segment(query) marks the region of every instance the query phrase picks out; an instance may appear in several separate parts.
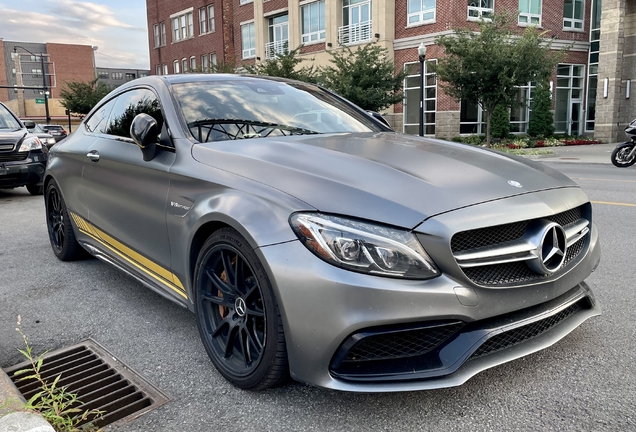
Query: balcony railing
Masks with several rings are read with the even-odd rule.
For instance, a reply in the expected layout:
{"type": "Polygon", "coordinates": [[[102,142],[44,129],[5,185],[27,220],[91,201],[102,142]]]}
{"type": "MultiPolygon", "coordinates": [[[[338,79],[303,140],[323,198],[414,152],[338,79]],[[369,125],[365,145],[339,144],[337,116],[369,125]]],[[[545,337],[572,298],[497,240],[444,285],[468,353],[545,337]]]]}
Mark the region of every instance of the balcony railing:
{"type": "Polygon", "coordinates": [[[358,43],[372,40],[372,21],[367,21],[361,23],[340,27],[338,29],[338,40],[340,44],[345,45],[358,43]]]}
{"type": "Polygon", "coordinates": [[[265,49],[265,53],[266,59],[270,59],[274,58],[278,54],[284,54],[288,52],[288,40],[282,40],[280,41],[270,42],[266,44],[265,49]]]}

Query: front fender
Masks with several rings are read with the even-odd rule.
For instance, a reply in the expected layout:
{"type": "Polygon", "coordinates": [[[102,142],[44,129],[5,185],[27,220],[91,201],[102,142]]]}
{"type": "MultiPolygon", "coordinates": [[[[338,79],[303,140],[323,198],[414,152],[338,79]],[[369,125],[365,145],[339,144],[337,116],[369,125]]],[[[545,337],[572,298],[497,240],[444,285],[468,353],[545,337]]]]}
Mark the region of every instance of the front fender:
{"type": "Polygon", "coordinates": [[[636,145],[634,142],[630,141],[629,142],[625,142],[618,144],[617,144],[616,148],[632,147],[632,146],[636,145]]]}
{"type": "Polygon", "coordinates": [[[192,273],[198,254],[198,250],[205,240],[217,229],[227,226],[234,228],[245,238],[253,249],[298,239],[290,228],[288,220],[291,213],[302,210],[315,210],[299,200],[271,189],[262,195],[231,189],[215,189],[211,187],[206,194],[198,196],[190,201],[172,187],[168,200],[167,224],[171,247],[172,270],[185,284],[188,295],[192,300],[192,273]]]}

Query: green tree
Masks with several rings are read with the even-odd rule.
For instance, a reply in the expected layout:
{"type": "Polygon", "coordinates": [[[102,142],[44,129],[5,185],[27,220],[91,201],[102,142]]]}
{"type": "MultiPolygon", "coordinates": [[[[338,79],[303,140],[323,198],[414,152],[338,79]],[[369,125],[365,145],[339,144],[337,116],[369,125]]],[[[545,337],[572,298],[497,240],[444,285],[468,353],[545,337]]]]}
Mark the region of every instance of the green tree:
{"type": "Polygon", "coordinates": [[[498,105],[510,106],[514,103],[518,86],[525,85],[531,81],[539,81],[547,79],[556,66],[564,53],[551,51],[551,41],[543,38],[545,34],[534,27],[527,27],[521,35],[514,33],[510,18],[504,15],[493,16],[491,21],[482,20],[479,24],[479,33],[468,29],[457,29],[450,35],[436,37],[436,43],[444,48],[445,54],[432,69],[437,73],[441,86],[445,92],[456,99],[480,105],[484,111],[487,121],[486,146],[490,146],[492,114],[498,105]]]}
{"type": "Polygon", "coordinates": [[[77,81],[69,81],[65,82],[65,87],[60,91],[61,100],[61,104],[72,113],[81,117],[85,116],[101,99],[109,93],[111,89],[106,83],[99,82],[97,78],[89,82],[77,81]]]}
{"type": "Polygon", "coordinates": [[[551,108],[551,103],[549,85],[547,80],[537,83],[532,103],[529,123],[528,128],[528,134],[533,137],[539,136],[548,137],[554,133],[554,120],[551,108]]]}
{"type": "Polygon", "coordinates": [[[494,138],[506,138],[509,133],[511,129],[510,118],[510,113],[508,107],[500,103],[494,110],[492,116],[491,123],[491,136],[494,138]]]}
{"type": "Polygon", "coordinates": [[[307,82],[316,83],[316,70],[313,65],[297,67],[302,63],[310,59],[298,57],[302,45],[291,51],[285,46],[284,53],[276,53],[274,57],[266,60],[258,64],[252,65],[245,65],[243,66],[248,73],[258,75],[263,75],[286,78],[307,82]]]}
{"type": "Polygon", "coordinates": [[[405,73],[401,71],[395,75],[393,60],[388,57],[388,50],[375,43],[370,43],[354,51],[345,45],[341,50],[329,51],[332,65],[321,68],[319,76],[319,83],[362,108],[366,110],[379,111],[395,103],[402,101],[403,95],[402,90],[405,73]]]}

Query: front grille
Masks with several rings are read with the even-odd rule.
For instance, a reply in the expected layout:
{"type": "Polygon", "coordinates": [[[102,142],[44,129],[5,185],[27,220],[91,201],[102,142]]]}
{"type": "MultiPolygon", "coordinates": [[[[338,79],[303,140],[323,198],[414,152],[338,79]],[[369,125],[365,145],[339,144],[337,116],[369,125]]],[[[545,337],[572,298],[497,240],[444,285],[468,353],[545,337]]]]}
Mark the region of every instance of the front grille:
{"type": "MultiPolygon", "coordinates": [[[[168,398],[156,388],[113,357],[108,351],[92,340],[87,340],[79,345],[55,351],[45,355],[40,371],[43,380],[50,384],[59,376],[58,388],[65,387],[67,392],[76,394],[79,402],[71,407],[77,408],[79,413],[94,410],[102,411],[101,416],[91,415],[84,421],[80,422],[78,427],[89,423],[98,428],[128,418],[133,415],[136,417],[166,402],[168,398]]],[[[31,368],[30,363],[25,362],[5,370],[24,398],[28,400],[41,390],[40,385],[35,379],[20,380],[22,375],[13,375],[17,371],[31,368]]]]}
{"type": "MultiPolygon", "coordinates": [[[[498,246],[522,238],[530,225],[541,219],[559,223],[564,229],[583,218],[584,206],[579,207],[557,214],[541,218],[461,232],[454,235],[451,241],[451,247],[453,254],[489,246],[498,246]]],[[[505,263],[496,263],[471,267],[465,266],[461,269],[469,280],[478,285],[485,286],[505,286],[540,281],[548,278],[553,275],[540,274],[529,268],[525,261],[516,261],[505,263]]],[[[567,248],[566,256],[562,268],[563,269],[578,258],[584,249],[586,242],[586,236],[567,248]]]]}
{"type": "Polygon", "coordinates": [[[435,327],[373,335],[364,338],[353,346],[348,352],[344,361],[368,361],[393,359],[426,354],[438,346],[459,330],[463,324],[459,323],[435,327]]]}
{"type": "MultiPolygon", "coordinates": [[[[508,241],[516,240],[522,237],[527,227],[534,220],[527,220],[518,222],[460,232],[453,236],[451,242],[451,251],[455,253],[501,243],[508,241]]],[[[540,219],[546,219],[558,223],[564,227],[579,220],[582,216],[582,206],[557,214],[551,216],[547,216],[540,219]]]]}
{"type": "Polygon", "coordinates": [[[582,300],[573,304],[556,314],[546,318],[499,334],[489,339],[474,352],[470,358],[470,360],[485,356],[510,347],[534,338],[549,330],[571,316],[582,308],[581,302],[587,300],[582,300]]]}
{"type": "Polygon", "coordinates": [[[18,161],[26,159],[28,155],[28,152],[18,152],[20,153],[0,154],[0,162],[3,162],[18,161]]]}

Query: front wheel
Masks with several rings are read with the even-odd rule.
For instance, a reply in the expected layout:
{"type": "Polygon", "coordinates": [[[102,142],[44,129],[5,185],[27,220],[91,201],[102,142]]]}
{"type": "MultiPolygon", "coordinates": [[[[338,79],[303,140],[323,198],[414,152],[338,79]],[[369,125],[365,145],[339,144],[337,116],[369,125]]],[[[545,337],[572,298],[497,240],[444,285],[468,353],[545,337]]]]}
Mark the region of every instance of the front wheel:
{"type": "Polygon", "coordinates": [[[196,266],[194,283],[197,324],[205,349],[215,366],[222,375],[236,386],[243,389],[260,390],[273,386],[285,380],[288,375],[287,355],[283,327],[276,300],[269,280],[257,256],[244,238],[232,228],[223,228],[214,233],[205,243],[200,251],[196,266]]]}
{"type": "Polygon", "coordinates": [[[630,156],[635,144],[627,145],[621,147],[617,147],[611,154],[611,160],[613,164],[617,167],[628,167],[632,165],[636,162],[636,153],[630,156]]]}
{"type": "Polygon", "coordinates": [[[50,242],[54,253],[61,261],[70,261],[85,258],[88,254],[79,243],[76,239],[71,224],[69,215],[63,198],[56,182],[52,179],[46,188],[45,199],[46,219],[50,242]]]}

